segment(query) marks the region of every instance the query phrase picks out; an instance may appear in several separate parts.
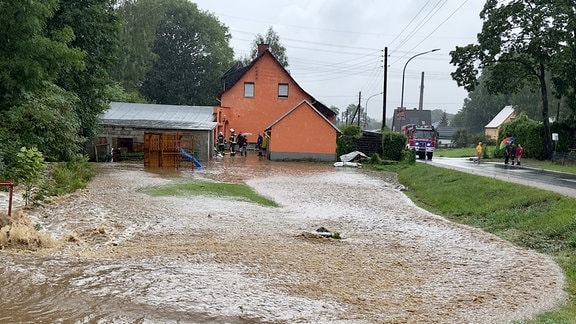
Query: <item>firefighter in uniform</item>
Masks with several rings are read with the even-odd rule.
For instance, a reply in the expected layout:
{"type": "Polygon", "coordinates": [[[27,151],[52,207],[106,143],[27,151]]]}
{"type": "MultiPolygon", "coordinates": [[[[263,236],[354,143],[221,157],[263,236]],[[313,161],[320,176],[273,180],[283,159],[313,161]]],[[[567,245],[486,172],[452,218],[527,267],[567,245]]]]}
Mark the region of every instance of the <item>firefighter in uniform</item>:
{"type": "Polygon", "coordinates": [[[234,156],[236,152],[235,151],[237,143],[237,134],[236,136],[235,131],[232,127],[230,130],[231,131],[230,140],[229,138],[230,152],[231,156],[234,156]]]}
{"type": "Polygon", "coordinates": [[[217,140],[217,148],[218,154],[223,155],[224,155],[224,151],[226,142],[223,132],[219,132],[219,134],[217,140]]]}

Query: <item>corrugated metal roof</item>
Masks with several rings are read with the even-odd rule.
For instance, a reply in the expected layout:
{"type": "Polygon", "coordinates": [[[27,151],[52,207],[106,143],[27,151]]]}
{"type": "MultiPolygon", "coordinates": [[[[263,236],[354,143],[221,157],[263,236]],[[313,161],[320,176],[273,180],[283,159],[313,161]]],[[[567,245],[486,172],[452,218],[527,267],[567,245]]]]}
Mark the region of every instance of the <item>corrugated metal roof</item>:
{"type": "Polygon", "coordinates": [[[213,114],[214,110],[212,106],[190,106],[168,105],[134,103],[110,102],[110,108],[102,114],[100,124],[105,125],[143,128],[164,129],[197,130],[211,130],[215,128],[216,124],[213,114]]]}
{"type": "Polygon", "coordinates": [[[509,117],[514,113],[514,109],[513,106],[506,106],[484,127],[487,128],[497,128],[509,117]]]}

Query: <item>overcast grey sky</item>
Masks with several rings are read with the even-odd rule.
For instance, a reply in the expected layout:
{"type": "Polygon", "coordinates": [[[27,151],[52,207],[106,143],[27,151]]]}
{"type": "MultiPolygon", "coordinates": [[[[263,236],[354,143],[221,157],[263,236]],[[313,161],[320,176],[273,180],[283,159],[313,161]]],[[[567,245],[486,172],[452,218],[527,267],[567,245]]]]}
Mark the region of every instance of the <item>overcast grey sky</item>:
{"type": "Polygon", "coordinates": [[[449,113],[456,113],[461,109],[468,92],[457,86],[450,76],[455,67],[450,64],[449,52],[456,47],[476,42],[476,36],[482,25],[479,14],[484,4],[483,0],[406,0],[402,1],[374,0],[278,0],[271,1],[253,0],[192,0],[202,10],[212,13],[225,25],[229,27],[232,36],[231,43],[237,58],[247,56],[256,34],[265,34],[270,25],[279,36],[281,44],[285,46],[289,64],[288,70],[301,87],[327,106],[336,106],[342,111],[350,104],[358,104],[358,93],[362,91],[362,106],[368,106],[368,115],[378,120],[382,119],[384,69],[383,64],[384,47],[388,47],[387,119],[391,117],[394,109],[400,105],[401,95],[402,71],[409,58],[417,54],[436,48],[441,50],[414,58],[406,65],[404,93],[404,105],[409,109],[418,107],[422,72],[424,72],[424,109],[442,109],[449,113]]]}

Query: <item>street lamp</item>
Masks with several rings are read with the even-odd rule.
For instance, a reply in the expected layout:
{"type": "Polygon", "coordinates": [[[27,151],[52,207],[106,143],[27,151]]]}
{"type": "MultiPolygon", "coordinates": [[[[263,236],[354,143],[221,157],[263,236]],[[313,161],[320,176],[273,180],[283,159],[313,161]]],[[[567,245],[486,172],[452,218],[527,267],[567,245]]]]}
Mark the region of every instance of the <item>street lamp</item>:
{"type": "Polygon", "coordinates": [[[405,74],[406,68],[409,62],[413,59],[419,56],[433,52],[440,50],[441,49],[437,48],[425,52],[419,53],[409,58],[407,62],[405,64],[403,70],[402,76],[401,95],[401,99],[400,108],[403,109],[404,107],[404,88],[405,74]]]}
{"type": "MultiPolygon", "coordinates": [[[[383,90],[382,92],[372,95],[366,99],[365,112],[366,117],[365,119],[365,123],[367,123],[367,121],[368,115],[367,117],[368,109],[368,104],[370,99],[378,95],[380,95],[384,93],[383,90]]],[[[384,121],[383,122],[384,124],[384,121]]]]}

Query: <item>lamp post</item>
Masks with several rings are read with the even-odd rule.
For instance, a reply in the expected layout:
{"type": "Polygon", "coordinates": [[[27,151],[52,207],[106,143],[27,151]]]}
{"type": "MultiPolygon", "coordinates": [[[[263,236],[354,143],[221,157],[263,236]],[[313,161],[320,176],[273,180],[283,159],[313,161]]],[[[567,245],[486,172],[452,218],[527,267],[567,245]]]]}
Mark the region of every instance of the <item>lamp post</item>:
{"type": "Polygon", "coordinates": [[[441,49],[437,48],[425,52],[419,53],[409,58],[405,64],[403,70],[402,76],[401,95],[401,99],[400,108],[404,108],[404,88],[405,74],[406,68],[409,62],[413,59],[419,56],[433,52],[440,50],[441,49]]]}
{"type": "MultiPolygon", "coordinates": [[[[366,99],[365,112],[366,119],[365,117],[365,123],[367,122],[368,104],[370,99],[378,95],[380,95],[384,93],[385,92],[382,92],[372,95],[366,99]]],[[[383,122],[384,124],[384,121],[383,122]]]]}

